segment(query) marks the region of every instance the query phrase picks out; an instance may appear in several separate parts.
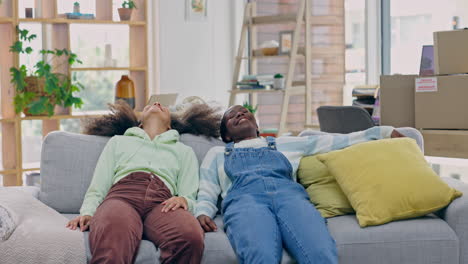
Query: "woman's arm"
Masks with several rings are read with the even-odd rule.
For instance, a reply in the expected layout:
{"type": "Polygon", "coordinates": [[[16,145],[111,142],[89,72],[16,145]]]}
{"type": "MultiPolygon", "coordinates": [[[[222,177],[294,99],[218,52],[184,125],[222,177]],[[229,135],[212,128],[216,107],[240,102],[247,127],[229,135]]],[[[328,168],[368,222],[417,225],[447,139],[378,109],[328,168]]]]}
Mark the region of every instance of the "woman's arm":
{"type": "Polygon", "coordinates": [[[313,155],[321,153],[324,153],[344,148],[359,143],[391,137],[394,130],[394,128],[389,126],[376,126],[369,129],[362,131],[346,134],[322,134],[303,137],[283,137],[278,138],[278,147],[280,151],[295,152],[303,156],[313,155]]]}
{"type": "Polygon", "coordinates": [[[218,175],[218,169],[216,157],[217,151],[216,152],[217,147],[213,147],[207,154],[204,159],[200,168],[200,184],[195,212],[195,217],[202,215],[210,216],[210,218],[214,218],[217,211],[217,203],[218,197],[221,191],[218,175]]]}
{"type": "Polygon", "coordinates": [[[115,136],[108,141],[108,142],[102,152],[97,163],[93,176],[91,183],[86,193],[82,206],[80,210],[80,215],[84,216],[85,215],[93,216],[97,208],[104,199],[113,184],[113,178],[115,171],[115,147],[116,143],[115,136]]]}
{"type": "Polygon", "coordinates": [[[188,210],[193,213],[196,197],[199,185],[199,167],[197,159],[195,154],[192,149],[188,147],[181,164],[181,169],[177,178],[178,196],[185,198],[188,206],[188,210]]]}
{"type": "Polygon", "coordinates": [[[306,137],[306,147],[304,151],[304,155],[313,155],[321,153],[324,153],[345,148],[356,144],[365,142],[373,140],[377,140],[391,137],[394,130],[394,128],[389,126],[376,126],[369,129],[363,131],[355,132],[347,134],[332,134],[306,137]]]}

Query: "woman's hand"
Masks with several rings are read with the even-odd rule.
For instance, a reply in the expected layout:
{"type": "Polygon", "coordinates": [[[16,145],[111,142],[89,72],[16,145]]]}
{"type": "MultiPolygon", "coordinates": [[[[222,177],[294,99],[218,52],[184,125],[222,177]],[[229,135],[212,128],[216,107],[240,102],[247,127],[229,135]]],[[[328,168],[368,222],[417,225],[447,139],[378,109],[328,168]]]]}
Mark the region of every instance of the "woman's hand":
{"type": "Polygon", "coordinates": [[[197,219],[204,230],[206,232],[210,232],[217,231],[217,226],[215,222],[208,216],[204,215],[201,215],[197,217],[197,219]]]}
{"type": "Polygon", "coordinates": [[[92,217],[93,216],[86,215],[82,216],[79,216],[72,220],[67,223],[66,227],[72,230],[77,230],[75,229],[79,226],[81,231],[83,232],[87,230],[89,228],[89,224],[92,217]]]}
{"type": "Polygon", "coordinates": [[[406,137],[406,136],[400,133],[396,130],[393,130],[391,134],[391,138],[395,138],[406,137]]]}
{"type": "Polygon", "coordinates": [[[164,205],[161,211],[162,212],[168,212],[172,210],[173,211],[179,208],[183,208],[184,210],[188,210],[188,205],[186,199],[183,197],[179,197],[175,196],[163,202],[162,205],[164,205]]]}

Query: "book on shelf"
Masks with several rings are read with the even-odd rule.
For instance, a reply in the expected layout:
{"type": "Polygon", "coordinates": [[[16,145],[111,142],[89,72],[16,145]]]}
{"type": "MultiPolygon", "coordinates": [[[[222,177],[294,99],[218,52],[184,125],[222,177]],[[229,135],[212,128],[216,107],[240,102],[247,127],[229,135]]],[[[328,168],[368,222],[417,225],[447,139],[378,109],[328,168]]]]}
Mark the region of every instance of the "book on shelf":
{"type": "Polygon", "coordinates": [[[273,87],[270,85],[238,85],[238,88],[242,90],[253,89],[270,89],[273,87]]]}
{"type": "Polygon", "coordinates": [[[375,95],[376,89],[374,88],[354,88],[352,91],[352,96],[355,97],[374,97],[375,95]]]}
{"type": "Polygon", "coordinates": [[[269,89],[273,87],[274,81],[274,75],[244,75],[241,80],[237,83],[239,89],[269,89]]]}

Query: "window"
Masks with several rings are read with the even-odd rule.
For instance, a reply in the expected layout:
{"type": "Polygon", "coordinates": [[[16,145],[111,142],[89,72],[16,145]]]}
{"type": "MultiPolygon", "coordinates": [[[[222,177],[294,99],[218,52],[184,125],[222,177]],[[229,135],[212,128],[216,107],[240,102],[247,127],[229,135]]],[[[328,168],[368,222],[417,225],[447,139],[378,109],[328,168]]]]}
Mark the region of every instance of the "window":
{"type": "Polygon", "coordinates": [[[435,0],[414,0],[410,1],[404,0],[390,0],[390,29],[391,43],[384,43],[384,45],[390,45],[390,74],[418,74],[419,70],[422,45],[433,45],[433,32],[436,31],[450,30],[454,28],[463,28],[468,26],[468,1],[464,0],[449,0],[445,1],[435,0]]]}
{"type": "Polygon", "coordinates": [[[345,0],[345,41],[346,49],[345,54],[346,84],[351,86],[358,85],[366,84],[366,56],[365,33],[365,0],[345,0]]]}

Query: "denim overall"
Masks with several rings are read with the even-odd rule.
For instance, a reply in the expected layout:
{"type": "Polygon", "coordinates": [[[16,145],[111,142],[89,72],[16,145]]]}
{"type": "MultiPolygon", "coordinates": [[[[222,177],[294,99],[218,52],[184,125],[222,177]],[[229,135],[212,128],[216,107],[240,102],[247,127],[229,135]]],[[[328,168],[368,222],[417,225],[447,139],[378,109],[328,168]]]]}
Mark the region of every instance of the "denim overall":
{"type": "Polygon", "coordinates": [[[229,239],[238,257],[240,263],[252,264],[257,263],[271,264],[280,262],[282,258],[282,247],[286,248],[298,263],[310,263],[325,264],[338,262],[335,242],[329,233],[325,221],[320,214],[310,202],[308,196],[303,187],[292,179],[292,166],[285,156],[276,149],[275,138],[267,137],[268,147],[258,148],[234,148],[233,142],[226,144],[224,170],[232,182],[232,186],[223,202],[222,207],[225,228],[229,239]]]}

